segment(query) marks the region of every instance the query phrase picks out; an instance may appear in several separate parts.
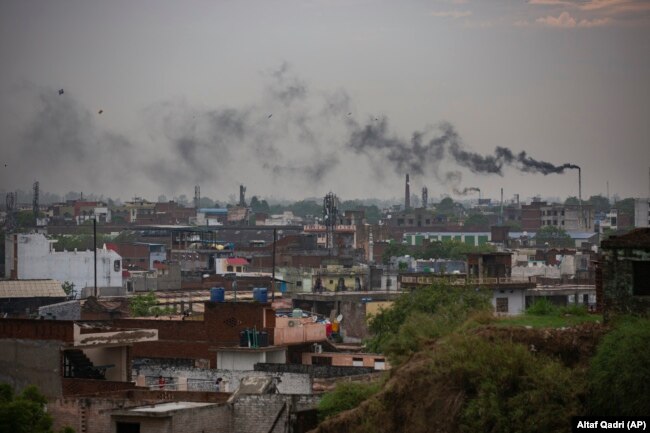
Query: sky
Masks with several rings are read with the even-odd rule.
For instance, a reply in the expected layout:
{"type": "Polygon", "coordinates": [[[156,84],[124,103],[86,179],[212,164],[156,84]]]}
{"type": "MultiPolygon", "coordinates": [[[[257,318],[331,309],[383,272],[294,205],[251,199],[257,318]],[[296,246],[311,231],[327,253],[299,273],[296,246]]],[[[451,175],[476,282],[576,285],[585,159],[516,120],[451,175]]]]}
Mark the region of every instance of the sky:
{"type": "Polygon", "coordinates": [[[36,180],[44,191],[61,194],[74,190],[120,198],[192,195],[199,184],[202,195],[221,200],[238,193],[239,184],[246,184],[248,196],[293,199],[324,196],[330,190],[343,199],[403,197],[405,173],[410,173],[412,193],[426,186],[432,199],[446,195],[461,199],[466,188],[480,188],[483,197],[514,197],[565,197],[579,194],[576,164],[582,168],[582,197],[608,192],[624,197],[650,195],[650,0],[406,0],[402,2],[371,0],[235,0],[204,1],[138,0],[0,0],[0,190],[29,189],[36,180]]]}

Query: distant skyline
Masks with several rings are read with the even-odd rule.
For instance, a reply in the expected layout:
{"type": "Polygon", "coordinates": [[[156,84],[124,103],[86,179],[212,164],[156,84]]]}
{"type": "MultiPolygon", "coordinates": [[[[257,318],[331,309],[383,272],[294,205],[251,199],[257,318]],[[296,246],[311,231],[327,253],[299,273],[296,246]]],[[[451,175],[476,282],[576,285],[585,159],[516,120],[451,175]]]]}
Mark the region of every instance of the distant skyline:
{"type": "Polygon", "coordinates": [[[248,195],[292,200],[323,196],[330,190],[345,199],[402,197],[406,172],[411,175],[411,191],[418,195],[424,185],[433,199],[445,193],[458,200],[466,199],[453,191],[478,186],[486,197],[524,197],[578,196],[577,170],[543,176],[526,163],[576,164],[582,167],[583,198],[605,192],[609,181],[610,196],[647,197],[650,193],[650,2],[643,0],[531,0],[527,1],[416,0],[401,2],[367,0],[243,1],[28,1],[0,0],[0,190],[29,189],[36,179],[47,192],[85,191],[127,200],[138,194],[154,201],[159,195],[192,197],[195,185],[200,184],[202,195],[224,202],[245,183],[248,195]],[[499,151],[497,147],[512,151],[514,159],[499,151]]]}

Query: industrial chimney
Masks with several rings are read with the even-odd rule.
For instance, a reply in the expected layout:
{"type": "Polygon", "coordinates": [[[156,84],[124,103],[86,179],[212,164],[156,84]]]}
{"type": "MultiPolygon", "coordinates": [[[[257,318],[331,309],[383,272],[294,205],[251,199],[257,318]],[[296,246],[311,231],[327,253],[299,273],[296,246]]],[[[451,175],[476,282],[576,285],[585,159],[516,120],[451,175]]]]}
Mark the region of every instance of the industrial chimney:
{"type": "Polygon", "coordinates": [[[405,191],[405,210],[406,210],[410,209],[410,189],[409,174],[406,174],[405,191]]]}
{"type": "Polygon", "coordinates": [[[428,206],[428,191],[427,187],[423,187],[422,190],[422,206],[425,210],[428,206]]]}

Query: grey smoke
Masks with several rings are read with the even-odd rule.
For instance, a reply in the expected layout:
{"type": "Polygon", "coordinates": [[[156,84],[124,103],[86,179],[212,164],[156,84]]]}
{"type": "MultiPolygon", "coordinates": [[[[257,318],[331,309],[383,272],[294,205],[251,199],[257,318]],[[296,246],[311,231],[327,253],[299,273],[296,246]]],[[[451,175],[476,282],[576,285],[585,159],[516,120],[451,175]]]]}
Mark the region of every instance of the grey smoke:
{"type": "Polygon", "coordinates": [[[442,160],[448,159],[460,166],[468,169],[474,173],[503,175],[503,168],[507,166],[515,168],[523,172],[547,174],[562,174],[567,169],[580,169],[577,165],[569,163],[558,165],[532,158],[524,151],[517,154],[505,147],[497,147],[492,155],[483,155],[466,149],[459,135],[451,124],[447,122],[440,123],[436,128],[428,128],[425,132],[417,131],[413,133],[410,141],[404,140],[389,132],[387,119],[383,117],[375,121],[370,121],[362,127],[352,120],[347,121],[350,132],[347,148],[358,154],[363,154],[375,159],[379,155],[383,162],[387,163],[400,175],[408,172],[421,175],[432,175],[451,186],[458,194],[465,194],[473,188],[459,189],[462,178],[462,174],[456,170],[442,174],[438,172],[442,160]],[[427,141],[424,137],[434,130],[435,135],[427,141]]]}
{"type": "Polygon", "coordinates": [[[460,190],[456,188],[453,189],[454,193],[454,194],[464,196],[470,193],[471,192],[478,192],[480,195],[480,188],[476,187],[467,187],[460,190]]]}

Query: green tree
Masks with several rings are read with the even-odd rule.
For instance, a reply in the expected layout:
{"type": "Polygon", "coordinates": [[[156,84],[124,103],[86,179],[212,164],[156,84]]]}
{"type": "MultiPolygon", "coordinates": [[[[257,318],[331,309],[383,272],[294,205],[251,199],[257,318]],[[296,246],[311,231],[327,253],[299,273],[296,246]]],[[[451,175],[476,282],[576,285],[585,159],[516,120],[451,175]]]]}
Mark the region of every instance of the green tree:
{"type": "Polygon", "coordinates": [[[465,221],[465,226],[472,227],[488,227],[489,225],[489,221],[488,217],[484,215],[479,213],[475,213],[467,218],[465,221]]]}
{"type": "Polygon", "coordinates": [[[74,291],[74,283],[67,281],[65,281],[62,285],[62,289],[63,289],[65,293],[68,297],[72,295],[74,291]]]}
{"type": "Polygon", "coordinates": [[[263,213],[270,214],[270,208],[266,200],[259,200],[257,196],[253,196],[251,199],[250,204],[251,209],[256,213],[263,213]]]}
{"type": "Polygon", "coordinates": [[[455,205],[454,200],[449,197],[444,197],[436,207],[436,212],[446,214],[453,213],[455,205]]]}
{"type": "MultiPolygon", "coordinates": [[[[51,416],[45,411],[45,407],[47,400],[39,391],[37,387],[33,385],[26,387],[21,394],[15,395],[13,388],[9,384],[2,383],[0,386],[0,432],[23,433],[53,433],[52,426],[53,422],[51,416]]],[[[64,427],[60,432],[75,432],[69,427],[64,427]]]]}
{"type": "Polygon", "coordinates": [[[633,214],[634,212],[634,205],[635,199],[633,198],[626,198],[616,202],[615,206],[618,210],[623,212],[627,214],[633,214]]]}
{"type": "Polygon", "coordinates": [[[337,384],[335,390],[324,394],[318,406],[318,414],[321,421],[328,417],[330,417],[346,410],[352,409],[356,407],[362,402],[378,392],[382,386],[379,382],[365,383],[350,383],[342,382],[337,384]]]}
{"type": "Polygon", "coordinates": [[[587,401],[590,414],[599,415],[634,416],[645,415],[650,413],[650,358],[650,319],[645,318],[641,319],[623,318],[610,333],[603,338],[591,363],[588,374],[589,391],[587,401]]]}
{"type": "Polygon", "coordinates": [[[596,195],[590,197],[587,203],[593,206],[594,212],[608,212],[611,206],[609,200],[605,197],[601,195],[596,195]]]}
{"type": "Polygon", "coordinates": [[[565,200],[564,205],[579,205],[580,203],[580,202],[578,198],[574,196],[570,196],[565,200]]]}
{"type": "Polygon", "coordinates": [[[385,249],[382,255],[382,263],[388,265],[390,262],[391,257],[398,257],[406,255],[412,253],[412,248],[411,246],[399,243],[390,243],[385,249]]]}
{"type": "Polygon", "coordinates": [[[491,309],[490,299],[487,293],[473,288],[451,286],[445,283],[438,283],[431,286],[419,288],[411,292],[402,294],[389,309],[381,310],[378,314],[371,317],[369,323],[369,330],[373,336],[367,342],[367,346],[370,351],[387,354],[391,359],[391,363],[399,364],[405,357],[416,351],[424,340],[443,335],[451,331],[466,320],[470,314],[491,309]]]}
{"type": "Polygon", "coordinates": [[[129,306],[132,316],[136,317],[141,316],[150,316],[156,314],[153,310],[157,304],[157,300],[156,296],[153,291],[150,291],[145,294],[136,295],[130,298],[129,302],[129,306]]]}
{"type": "Polygon", "coordinates": [[[564,229],[553,226],[546,226],[537,231],[535,238],[535,242],[538,247],[547,245],[550,247],[570,247],[574,245],[573,241],[564,229]]]}

